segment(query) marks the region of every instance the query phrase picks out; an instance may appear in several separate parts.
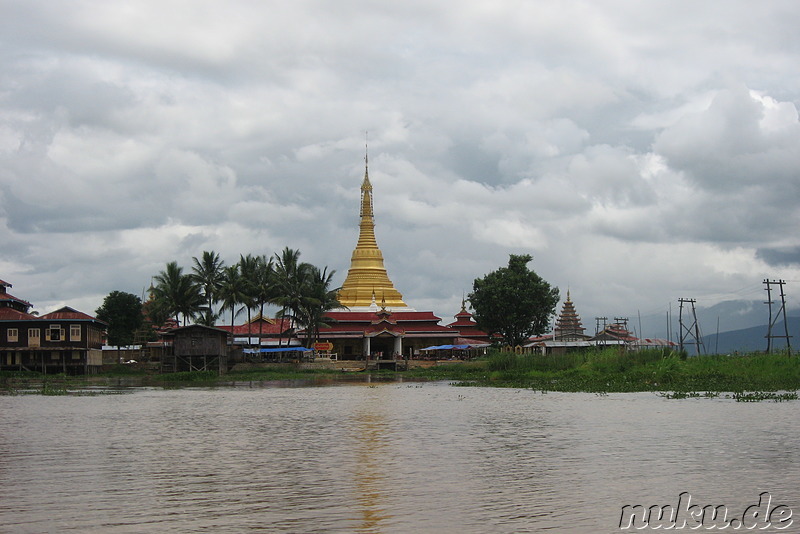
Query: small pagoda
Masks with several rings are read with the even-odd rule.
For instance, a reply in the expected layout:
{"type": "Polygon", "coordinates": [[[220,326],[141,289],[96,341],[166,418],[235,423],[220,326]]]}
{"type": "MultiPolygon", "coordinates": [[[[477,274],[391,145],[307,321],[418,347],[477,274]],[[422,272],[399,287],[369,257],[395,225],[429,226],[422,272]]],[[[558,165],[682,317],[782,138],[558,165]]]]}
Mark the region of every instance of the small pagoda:
{"type": "Polygon", "coordinates": [[[585,329],[582,325],[580,318],[576,311],[568,289],[567,298],[557,319],[553,337],[554,341],[583,341],[592,337],[584,334],[585,329]]]}

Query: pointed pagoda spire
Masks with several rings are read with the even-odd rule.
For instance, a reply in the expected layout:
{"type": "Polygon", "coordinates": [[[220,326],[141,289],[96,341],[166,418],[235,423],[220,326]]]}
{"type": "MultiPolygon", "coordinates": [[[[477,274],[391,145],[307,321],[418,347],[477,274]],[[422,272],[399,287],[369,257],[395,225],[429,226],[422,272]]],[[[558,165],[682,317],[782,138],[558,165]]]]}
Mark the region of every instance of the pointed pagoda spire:
{"type": "Polygon", "coordinates": [[[361,187],[361,191],[359,236],[356,247],[351,256],[351,265],[346,278],[338,294],[338,299],[341,304],[352,310],[356,308],[368,308],[375,303],[375,292],[380,290],[382,297],[382,305],[389,309],[402,308],[411,310],[402,300],[402,296],[395,288],[389,277],[384,265],[383,257],[376,240],[374,228],[373,191],[368,174],[368,150],[365,154],[365,172],[361,187]]]}
{"type": "Polygon", "coordinates": [[[579,316],[576,311],[570,296],[570,292],[568,288],[567,298],[563,305],[561,312],[556,322],[554,333],[555,339],[564,341],[577,340],[581,339],[584,335],[585,328],[583,327],[579,316]]]}

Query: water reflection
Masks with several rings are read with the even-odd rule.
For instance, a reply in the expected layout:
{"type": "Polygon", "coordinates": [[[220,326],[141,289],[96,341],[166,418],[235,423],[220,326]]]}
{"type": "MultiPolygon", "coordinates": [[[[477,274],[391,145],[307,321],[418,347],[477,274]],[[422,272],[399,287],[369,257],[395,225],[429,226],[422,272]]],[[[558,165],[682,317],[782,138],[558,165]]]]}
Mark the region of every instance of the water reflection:
{"type": "Polygon", "coordinates": [[[250,530],[277,532],[456,532],[460,534],[494,532],[615,532],[622,505],[673,503],[681,491],[691,492],[695,501],[744,509],[762,491],[770,491],[775,499],[800,511],[795,481],[800,480],[800,452],[793,446],[800,422],[796,416],[797,403],[738,403],[721,399],[668,400],[649,393],[608,395],[542,393],[508,389],[453,388],[441,383],[374,383],[337,387],[253,387],[175,390],[137,389],[133,394],[89,397],[0,396],[0,530],[11,532],[240,532],[250,530]]]}
{"type": "Polygon", "coordinates": [[[381,525],[392,517],[387,511],[389,497],[386,474],[383,468],[391,454],[388,444],[386,413],[386,396],[380,393],[388,391],[387,389],[370,386],[373,391],[364,396],[361,405],[355,409],[353,435],[355,442],[356,463],[354,475],[357,494],[356,498],[361,512],[361,524],[356,528],[360,532],[381,532],[381,525]]]}

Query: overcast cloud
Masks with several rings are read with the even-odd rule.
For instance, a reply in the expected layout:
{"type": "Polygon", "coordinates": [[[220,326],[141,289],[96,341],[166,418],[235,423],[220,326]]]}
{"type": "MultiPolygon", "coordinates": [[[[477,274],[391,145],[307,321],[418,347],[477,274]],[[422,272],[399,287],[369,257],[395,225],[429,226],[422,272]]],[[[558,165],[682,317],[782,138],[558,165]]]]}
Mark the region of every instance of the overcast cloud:
{"type": "Polygon", "coordinates": [[[363,174],[365,131],[369,132],[370,177],[374,185],[377,236],[390,276],[410,306],[435,312],[448,322],[475,279],[507,263],[509,253],[531,253],[533,269],[573,298],[586,326],[594,327],[594,317],[665,313],[680,297],[695,298],[702,307],[731,299],[762,300],[764,278],[786,279],[790,306],[800,303],[800,32],[797,0],[629,2],[625,1],[441,1],[367,2],[362,0],[277,2],[169,0],[135,2],[0,0],[0,278],[15,285],[12,292],[45,313],[65,303],[91,314],[112,289],[140,294],[167,262],[175,260],[189,269],[192,257],[214,249],[230,264],[246,253],[271,255],[286,246],[299,249],[305,261],[335,269],[342,283],[357,236],[359,187],[363,174]]]}

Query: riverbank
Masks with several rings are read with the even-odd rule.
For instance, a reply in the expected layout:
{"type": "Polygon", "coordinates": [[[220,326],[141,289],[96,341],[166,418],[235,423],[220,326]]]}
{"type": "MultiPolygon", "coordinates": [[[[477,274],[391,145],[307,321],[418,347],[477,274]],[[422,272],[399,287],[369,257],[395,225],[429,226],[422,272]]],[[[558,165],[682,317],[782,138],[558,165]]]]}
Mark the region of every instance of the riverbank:
{"type": "Polygon", "coordinates": [[[485,376],[476,380],[476,384],[526,388],[548,391],[577,392],[625,392],[648,391],[699,392],[792,391],[800,389],[800,358],[783,353],[767,354],[758,353],[725,355],[706,355],[688,358],[674,351],[648,350],[633,352],[620,352],[616,348],[559,355],[516,355],[508,353],[494,353],[487,359],[485,376]]]}
{"type": "Polygon", "coordinates": [[[545,391],[606,393],[647,391],[666,392],[672,397],[698,396],[698,392],[718,393],[765,392],[792,392],[800,390],[800,357],[780,353],[776,354],[712,355],[686,358],[673,351],[654,350],[633,352],[620,352],[616,348],[559,355],[520,355],[494,351],[485,359],[466,362],[440,362],[403,371],[357,371],[282,364],[235,369],[223,376],[211,371],[159,374],[150,369],[121,365],[110,368],[100,374],[88,376],[42,375],[38,373],[18,372],[0,372],[0,393],[11,394],[23,392],[50,395],[65,394],[90,387],[116,386],[167,387],[262,385],[285,381],[315,383],[334,381],[405,380],[447,380],[455,384],[494,387],[512,387],[545,391]]]}

